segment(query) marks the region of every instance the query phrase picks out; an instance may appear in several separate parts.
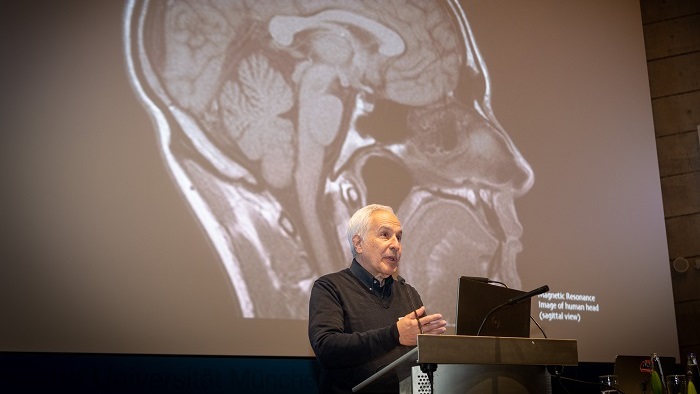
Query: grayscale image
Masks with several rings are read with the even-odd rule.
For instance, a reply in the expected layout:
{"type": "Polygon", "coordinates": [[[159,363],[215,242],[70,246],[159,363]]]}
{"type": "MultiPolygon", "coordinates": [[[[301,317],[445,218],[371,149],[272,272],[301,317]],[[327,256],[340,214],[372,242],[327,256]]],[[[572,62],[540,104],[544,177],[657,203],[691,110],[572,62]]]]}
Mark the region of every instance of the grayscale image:
{"type": "Polygon", "coordinates": [[[345,229],[350,214],[368,203],[392,205],[404,227],[403,255],[399,274],[419,290],[427,308],[453,319],[457,280],[461,275],[487,277],[521,289],[517,260],[523,231],[514,202],[534,185],[533,171],[498,121],[491,106],[491,80],[459,1],[339,1],[134,1],[128,3],[124,18],[125,57],[134,91],[153,120],[165,165],[208,236],[229,278],[244,318],[307,319],[309,292],[315,278],[350,265],[345,229]]]}

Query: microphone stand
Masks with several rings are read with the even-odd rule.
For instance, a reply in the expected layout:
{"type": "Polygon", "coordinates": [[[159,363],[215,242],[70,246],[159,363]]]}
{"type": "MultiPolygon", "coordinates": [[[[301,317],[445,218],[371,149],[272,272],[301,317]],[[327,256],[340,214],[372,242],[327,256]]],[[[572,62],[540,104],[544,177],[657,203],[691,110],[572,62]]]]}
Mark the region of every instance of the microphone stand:
{"type": "Polygon", "coordinates": [[[433,375],[437,368],[437,364],[433,363],[420,363],[420,368],[422,372],[427,374],[429,382],[430,388],[430,393],[432,394],[434,393],[433,384],[434,380],[433,379],[433,375]]]}
{"type": "MultiPolygon", "coordinates": [[[[427,375],[430,387],[430,393],[432,394],[435,392],[433,391],[434,373],[437,368],[437,364],[433,363],[420,363],[420,370],[427,375]]],[[[420,322],[419,317],[417,314],[417,309],[412,294],[409,289],[408,295],[410,303],[417,321],[420,333],[423,334],[422,326],[420,322]]],[[[408,288],[404,278],[398,276],[397,278],[400,283],[408,288]]]]}
{"type": "Polygon", "coordinates": [[[508,303],[504,303],[504,304],[497,305],[497,306],[490,310],[482,321],[482,322],[477,331],[476,336],[479,336],[484,325],[488,319],[490,317],[498,310],[504,307],[509,305],[508,303]]]}

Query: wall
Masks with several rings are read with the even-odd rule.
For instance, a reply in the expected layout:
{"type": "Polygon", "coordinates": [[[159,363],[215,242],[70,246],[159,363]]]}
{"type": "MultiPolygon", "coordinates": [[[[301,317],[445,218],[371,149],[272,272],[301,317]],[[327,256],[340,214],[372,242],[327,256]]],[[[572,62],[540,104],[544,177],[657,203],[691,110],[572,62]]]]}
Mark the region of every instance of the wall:
{"type": "Polygon", "coordinates": [[[75,393],[192,393],[202,394],[229,393],[277,393],[300,394],[317,392],[317,362],[311,358],[234,357],[153,355],[40,353],[0,353],[0,392],[50,392],[67,391],[75,393]]]}
{"type": "Polygon", "coordinates": [[[700,2],[681,0],[672,1],[640,0],[641,8],[658,156],[668,245],[673,286],[680,354],[682,358],[689,352],[700,353],[700,330],[698,324],[700,320],[700,82],[700,2]]]}

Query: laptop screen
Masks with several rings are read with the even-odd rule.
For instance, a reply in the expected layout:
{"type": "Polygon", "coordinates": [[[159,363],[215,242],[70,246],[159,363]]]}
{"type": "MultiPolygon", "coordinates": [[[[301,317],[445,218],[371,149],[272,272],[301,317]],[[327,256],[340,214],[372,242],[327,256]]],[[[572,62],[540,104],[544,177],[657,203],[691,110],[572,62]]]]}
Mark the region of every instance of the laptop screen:
{"type": "Polygon", "coordinates": [[[510,299],[526,292],[507,288],[471,279],[467,277],[461,277],[458,284],[457,313],[455,331],[456,335],[477,335],[479,328],[483,324],[479,336],[529,337],[530,327],[530,317],[531,303],[529,299],[514,305],[502,307],[484,321],[490,311],[497,306],[505,303],[510,299]]]}

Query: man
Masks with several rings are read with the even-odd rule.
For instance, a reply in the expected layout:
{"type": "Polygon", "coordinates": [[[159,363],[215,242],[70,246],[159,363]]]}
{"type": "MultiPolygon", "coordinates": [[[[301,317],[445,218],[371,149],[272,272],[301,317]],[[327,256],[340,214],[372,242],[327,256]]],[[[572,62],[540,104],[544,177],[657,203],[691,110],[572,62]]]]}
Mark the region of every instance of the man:
{"type": "MultiPolygon", "coordinates": [[[[391,207],[374,204],[360,209],[349,220],[347,233],[353,256],[351,266],[341,271],[323,276],[316,280],[311,292],[309,306],[309,340],[322,368],[319,387],[321,392],[350,392],[353,387],[410,350],[417,343],[417,333],[440,334],[445,332],[446,322],[440,314],[425,315],[425,309],[416,290],[401,280],[398,284],[394,276],[398,269],[402,251],[402,227],[391,207]]],[[[398,392],[398,381],[395,377],[388,377],[373,387],[372,391],[389,392],[398,392]]]]}

